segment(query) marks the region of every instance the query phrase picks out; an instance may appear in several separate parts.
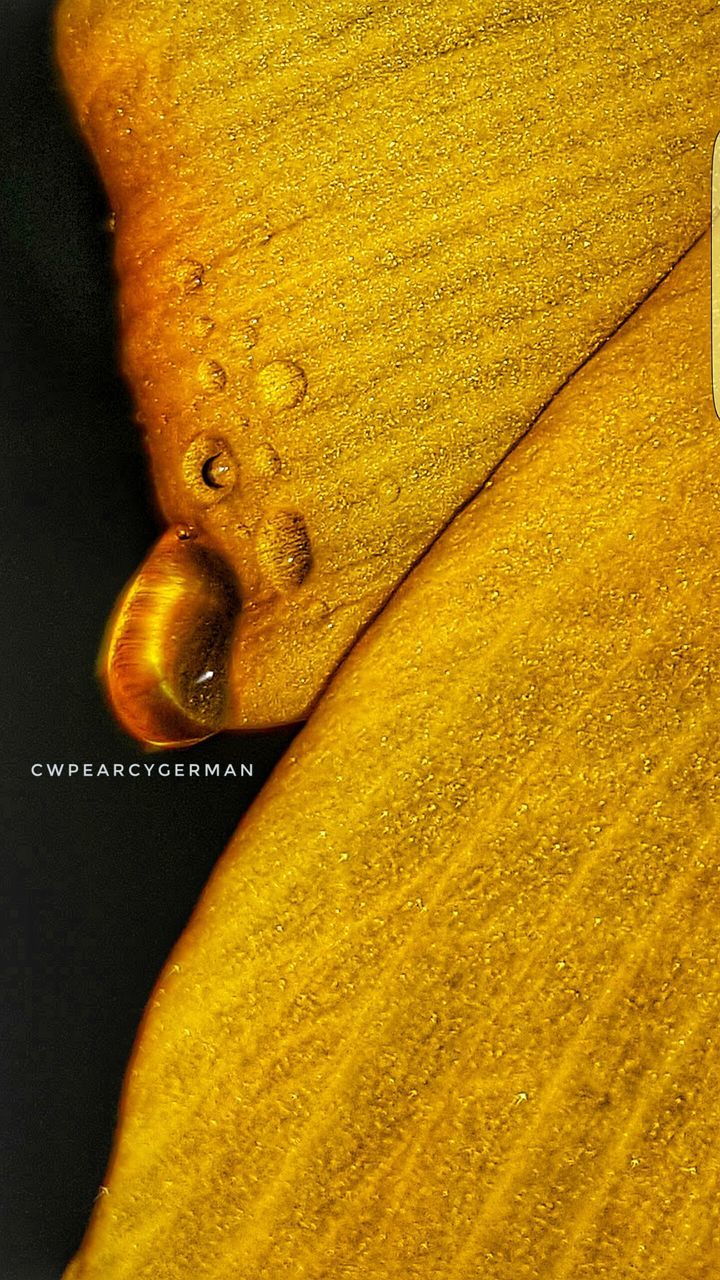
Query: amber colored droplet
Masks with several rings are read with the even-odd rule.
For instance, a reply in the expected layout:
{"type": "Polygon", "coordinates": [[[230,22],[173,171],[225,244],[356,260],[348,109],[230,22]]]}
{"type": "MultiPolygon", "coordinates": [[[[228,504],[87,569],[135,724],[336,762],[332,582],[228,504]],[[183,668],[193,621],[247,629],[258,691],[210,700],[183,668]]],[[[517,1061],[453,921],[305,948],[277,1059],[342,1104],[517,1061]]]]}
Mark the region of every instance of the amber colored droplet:
{"type": "Polygon", "coordinates": [[[198,338],[206,338],[213,330],[215,326],[213,319],[206,315],[195,317],[192,328],[198,338]]]}
{"type": "Polygon", "coordinates": [[[254,457],[255,469],[259,476],[269,480],[278,475],[282,469],[282,463],[279,454],[272,445],[266,442],[262,444],[255,450],[254,457]]]}
{"type": "Polygon", "coordinates": [[[388,502],[396,502],[401,492],[401,485],[394,479],[391,478],[384,481],[381,487],[381,493],[383,498],[388,502]]]}
{"type": "Polygon", "coordinates": [[[266,578],[277,590],[284,591],[300,585],[306,578],[312,566],[312,555],[310,539],[304,519],[296,512],[280,511],[274,513],[266,519],[259,529],[256,540],[256,550],[259,564],[266,578]]]}
{"type": "Polygon", "coordinates": [[[183,290],[187,294],[191,294],[199,290],[204,285],[205,269],[203,264],[195,260],[187,260],[181,264],[179,275],[183,290]]]}
{"type": "Polygon", "coordinates": [[[202,468],[202,477],[205,484],[212,489],[224,489],[232,486],[235,478],[234,462],[230,453],[225,447],[207,458],[202,468]]]}
{"type": "Polygon", "coordinates": [[[182,525],[162,536],[122,595],[108,627],[98,667],[117,718],[131,735],[152,746],[178,746],[197,741],[222,728],[226,712],[228,659],[235,622],[239,612],[239,599],[232,575],[222,559],[195,536],[191,526],[182,525]]]}
{"type": "Polygon", "coordinates": [[[184,456],[182,467],[184,481],[192,497],[204,506],[210,505],[228,496],[236,484],[237,470],[234,455],[228,443],[223,438],[209,436],[202,433],[189,444],[184,456]]]}
{"type": "Polygon", "coordinates": [[[259,336],[260,325],[260,321],[259,317],[251,317],[247,325],[245,332],[245,342],[248,348],[254,348],[257,344],[259,336]]]}
{"type": "Polygon", "coordinates": [[[199,376],[201,384],[206,391],[213,392],[218,392],[225,389],[227,382],[227,375],[223,366],[217,360],[207,360],[202,363],[199,370],[199,376]]]}
{"type": "Polygon", "coordinates": [[[259,398],[269,408],[276,411],[288,410],[297,406],[305,396],[307,385],[306,375],[300,366],[290,360],[278,360],[270,363],[262,368],[257,374],[257,389],[259,398]]]}

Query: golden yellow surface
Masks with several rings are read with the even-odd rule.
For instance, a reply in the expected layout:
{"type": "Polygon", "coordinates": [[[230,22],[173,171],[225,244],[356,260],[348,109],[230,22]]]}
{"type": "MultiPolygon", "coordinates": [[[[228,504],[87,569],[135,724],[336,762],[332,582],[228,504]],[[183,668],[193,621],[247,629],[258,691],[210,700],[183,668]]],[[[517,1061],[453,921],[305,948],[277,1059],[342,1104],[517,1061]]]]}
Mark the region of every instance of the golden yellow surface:
{"type": "MultiPolygon", "coordinates": [[[[237,574],[242,605],[230,655],[226,724],[253,728],[303,716],[367,620],[577,366],[608,336],[707,225],[709,149],[719,127],[720,12],[705,0],[571,0],[426,0],[369,6],[359,0],[61,0],[58,45],[64,75],[114,206],[124,362],[135,396],[167,522],[188,524],[237,574]],[[207,482],[219,453],[223,473],[207,482]]],[[[123,703],[118,710],[130,730],[171,742],[174,718],[123,703]]],[[[142,623],[109,643],[109,664],[126,665],[150,627],[142,623]]],[[[147,662],[131,685],[146,690],[147,662]]]]}
{"type": "Polygon", "coordinates": [[[314,1280],[347,1276],[372,1280],[707,1280],[720,1274],[718,1019],[720,1015],[719,842],[720,435],[711,402],[707,238],[560,394],[488,486],[442,537],[355,649],[236,835],[154,993],[128,1077],[114,1162],[85,1245],[66,1280],[314,1280]]]}

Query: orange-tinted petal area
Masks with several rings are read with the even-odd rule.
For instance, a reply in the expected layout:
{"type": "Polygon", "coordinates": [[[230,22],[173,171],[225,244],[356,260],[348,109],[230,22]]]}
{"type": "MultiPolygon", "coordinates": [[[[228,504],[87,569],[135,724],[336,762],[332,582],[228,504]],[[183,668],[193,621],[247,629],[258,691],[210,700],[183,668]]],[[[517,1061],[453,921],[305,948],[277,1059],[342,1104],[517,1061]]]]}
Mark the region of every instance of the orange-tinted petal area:
{"type": "Polygon", "coordinates": [[[720,1045],[720,645],[720,434],[711,401],[709,255],[704,242],[565,389],[475,502],[453,524],[359,643],[237,833],[153,994],[126,1083],[115,1156],[85,1244],[68,1274],[74,1280],[673,1280],[714,1280],[720,1273],[720,1045]]]}

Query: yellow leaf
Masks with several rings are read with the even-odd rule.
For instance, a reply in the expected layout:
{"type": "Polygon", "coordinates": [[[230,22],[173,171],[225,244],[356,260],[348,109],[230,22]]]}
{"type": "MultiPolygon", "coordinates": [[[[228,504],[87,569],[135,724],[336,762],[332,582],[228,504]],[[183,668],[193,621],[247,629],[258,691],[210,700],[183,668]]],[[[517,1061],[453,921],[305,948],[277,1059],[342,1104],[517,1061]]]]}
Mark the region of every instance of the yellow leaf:
{"type": "MultiPolygon", "coordinates": [[[[228,561],[243,603],[214,693],[211,722],[186,704],[187,740],[225,725],[251,728],[303,717],[358,634],[414,563],[566,380],[707,226],[709,149],[720,122],[716,100],[720,12],[703,0],[602,0],[426,1],[368,7],[346,0],[266,5],[263,0],[62,0],[58,48],[65,76],[115,209],[124,364],[137,400],[164,518],[228,561]]],[[[204,651],[178,669],[172,635],[163,672],[143,646],[172,616],[160,574],[170,561],[165,540],[129,590],[145,601],[146,617],[122,601],[104,659],[116,708],[127,729],[150,742],[180,741],[175,693],[207,678],[204,651]]],[[[212,627],[189,577],[183,632],[212,627]]]]}
{"type": "Polygon", "coordinates": [[[720,439],[710,397],[708,250],[704,241],[564,390],[474,503],[456,520],[352,652],[301,736],[241,826],[154,992],[128,1078],[115,1156],[85,1244],[66,1280],[318,1280],[333,1277],[393,1280],[709,1278],[720,1273],[717,1026],[720,1007],[718,904],[718,682],[720,439]]]}

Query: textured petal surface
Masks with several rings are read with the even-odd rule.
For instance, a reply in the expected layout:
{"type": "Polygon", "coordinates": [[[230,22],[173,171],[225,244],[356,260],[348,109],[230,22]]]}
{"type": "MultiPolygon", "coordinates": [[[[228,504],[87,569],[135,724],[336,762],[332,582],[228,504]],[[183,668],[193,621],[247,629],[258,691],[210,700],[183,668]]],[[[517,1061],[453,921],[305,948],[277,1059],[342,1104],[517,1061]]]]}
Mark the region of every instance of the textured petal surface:
{"type": "Polygon", "coordinates": [[[196,524],[239,576],[243,604],[231,665],[232,724],[252,727],[303,716],[358,633],[414,562],[578,365],[608,336],[707,225],[709,149],[720,122],[716,93],[720,61],[720,11],[705,0],[603,0],[508,0],[445,0],[369,5],[357,0],[191,0],[62,0],[58,45],[66,78],[115,208],[124,358],[143,422],[166,518],[196,524]],[[207,483],[206,465],[219,455],[229,459],[222,484],[207,483]]]}
{"type": "Polygon", "coordinates": [[[392,1280],[708,1278],[720,1272],[717,1024],[720,1007],[718,908],[718,680],[720,443],[710,395],[708,252],[703,242],[558,397],[475,502],[455,521],[354,650],[298,741],[240,828],[155,991],[128,1079],[109,1186],[69,1280],[267,1280],[334,1276],[392,1280]]]}

